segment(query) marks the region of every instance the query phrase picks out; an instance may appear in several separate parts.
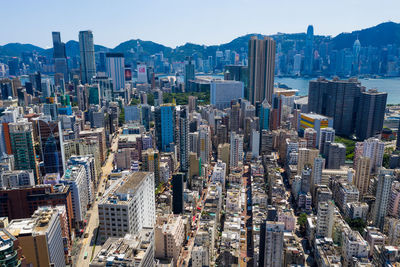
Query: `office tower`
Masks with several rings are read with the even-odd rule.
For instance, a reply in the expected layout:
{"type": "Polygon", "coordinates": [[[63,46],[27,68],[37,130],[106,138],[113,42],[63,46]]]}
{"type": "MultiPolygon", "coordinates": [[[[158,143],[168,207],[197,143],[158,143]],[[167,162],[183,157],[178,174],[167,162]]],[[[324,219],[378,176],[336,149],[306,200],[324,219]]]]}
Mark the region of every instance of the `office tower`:
{"type": "Polygon", "coordinates": [[[79,34],[80,59],[80,64],[81,78],[82,84],[91,83],[92,78],[96,75],[96,70],[94,48],[93,35],[92,31],[80,31],[79,34]]]}
{"type": "Polygon", "coordinates": [[[38,119],[38,129],[42,151],[41,150],[42,154],[41,158],[43,159],[45,173],[59,173],[62,177],[66,165],[65,160],[63,141],[62,130],[60,121],[54,121],[43,119],[38,119]]]}
{"type": "Polygon", "coordinates": [[[249,77],[248,76],[248,66],[236,65],[225,65],[224,80],[229,80],[240,81],[244,83],[244,98],[249,99],[248,84],[249,77]]]}
{"type": "Polygon", "coordinates": [[[91,105],[100,105],[101,103],[101,99],[100,88],[98,84],[95,84],[88,87],[88,104],[91,105]]]}
{"type": "Polygon", "coordinates": [[[260,136],[260,132],[253,129],[251,132],[251,143],[250,145],[251,149],[252,157],[255,158],[259,157],[260,153],[260,140],[261,140],[260,136]]]}
{"type": "Polygon", "coordinates": [[[332,234],[334,219],[335,204],[331,201],[327,201],[329,202],[319,202],[318,205],[317,221],[316,232],[316,237],[322,237],[331,238],[332,234]]]}
{"type": "Polygon", "coordinates": [[[84,111],[86,111],[88,107],[88,95],[87,88],[83,85],[78,85],[76,89],[77,93],[78,105],[79,110],[84,111]]]}
{"type": "Polygon", "coordinates": [[[235,81],[213,80],[215,81],[211,81],[210,88],[210,103],[218,109],[222,110],[226,108],[230,107],[231,101],[235,100],[235,101],[239,99],[244,97],[244,87],[243,82],[235,81]]]}
{"type": "Polygon", "coordinates": [[[64,246],[63,242],[62,231],[58,210],[54,209],[38,209],[32,216],[31,218],[17,219],[11,221],[7,228],[10,233],[18,239],[20,247],[22,248],[22,253],[26,259],[26,262],[36,267],[45,266],[54,266],[61,267],[65,266],[64,246]]]}
{"type": "Polygon", "coordinates": [[[8,123],[10,139],[11,146],[11,150],[14,157],[14,168],[17,170],[34,170],[36,176],[36,163],[35,161],[36,155],[33,143],[32,127],[32,123],[28,122],[18,122],[14,123],[8,123]]]}
{"type": "Polygon", "coordinates": [[[359,106],[356,123],[356,135],[359,140],[363,140],[367,138],[375,136],[381,133],[383,128],[383,123],[385,114],[387,95],[387,93],[379,92],[376,90],[369,90],[366,92],[362,92],[361,94],[359,106]]]}
{"type": "Polygon", "coordinates": [[[239,132],[240,126],[240,103],[237,102],[231,106],[229,121],[230,129],[231,132],[239,132]]]}
{"type": "Polygon", "coordinates": [[[336,78],[330,81],[322,78],[317,79],[319,80],[310,81],[309,88],[309,99],[308,104],[309,112],[312,112],[333,118],[333,127],[338,135],[350,136],[355,132],[357,113],[359,106],[359,100],[363,89],[357,79],[353,78],[348,80],[340,80],[336,78]]]}
{"type": "Polygon", "coordinates": [[[300,148],[298,150],[298,158],[297,169],[299,174],[302,170],[303,170],[304,166],[309,165],[313,168],[314,160],[317,156],[318,158],[319,152],[320,151],[316,149],[300,148]]]}
{"type": "Polygon", "coordinates": [[[333,143],[335,138],[335,130],[332,128],[329,127],[321,129],[320,134],[318,145],[320,152],[323,155],[327,154],[326,153],[324,149],[325,148],[325,144],[326,142],[330,142],[333,143]]]}
{"type": "Polygon", "coordinates": [[[154,99],[154,106],[161,106],[159,105],[163,104],[163,92],[159,89],[154,89],[153,93],[154,99]]]}
{"type": "Polygon", "coordinates": [[[121,238],[113,237],[108,238],[106,242],[102,246],[98,253],[90,263],[89,267],[103,267],[107,265],[114,266],[138,266],[149,267],[154,265],[154,230],[151,228],[143,228],[138,234],[132,235],[127,235],[121,238]],[[107,258],[107,261],[103,260],[107,258]]]}
{"type": "Polygon", "coordinates": [[[145,171],[149,172],[154,173],[154,183],[156,187],[159,185],[160,181],[160,156],[158,151],[151,148],[148,149],[142,152],[142,170],[145,171]]]}
{"type": "Polygon", "coordinates": [[[189,81],[194,80],[195,78],[195,67],[192,61],[192,58],[188,56],[185,62],[185,74],[184,78],[185,92],[189,92],[190,90],[189,85],[189,81]]]}
{"type": "Polygon", "coordinates": [[[182,172],[187,172],[189,167],[189,116],[188,107],[186,106],[181,106],[178,119],[179,119],[179,150],[180,164],[180,168],[182,172]]]}
{"type": "Polygon", "coordinates": [[[154,114],[155,118],[156,140],[158,149],[164,152],[172,152],[174,147],[175,139],[175,128],[176,112],[174,104],[162,104],[161,106],[156,108],[154,114]]]}
{"type": "Polygon", "coordinates": [[[112,79],[114,92],[123,92],[125,88],[125,65],[124,54],[122,53],[106,53],[106,72],[108,77],[112,79]]]}
{"type": "Polygon", "coordinates": [[[374,225],[382,229],[384,225],[384,220],[387,213],[388,206],[392,183],[394,178],[394,171],[392,170],[381,169],[379,172],[377,188],[376,193],[376,200],[372,212],[372,220],[374,225]]]}
{"type": "Polygon", "coordinates": [[[305,48],[304,67],[304,74],[309,75],[311,75],[313,72],[313,60],[314,56],[313,51],[314,31],[313,26],[311,25],[309,25],[307,29],[306,41],[305,48]]]}
{"type": "Polygon", "coordinates": [[[52,104],[44,103],[43,106],[43,114],[47,116],[50,116],[52,120],[57,120],[58,118],[58,109],[57,104],[53,103],[52,104]]]}
{"type": "Polygon", "coordinates": [[[369,186],[371,170],[370,163],[371,163],[371,159],[369,157],[365,157],[361,156],[355,163],[355,170],[356,172],[355,177],[353,181],[353,184],[357,187],[359,191],[361,196],[363,196],[367,194],[369,186]]]}
{"type": "Polygon", "coordinates": [[[338,169],[345,164],[346,156],[346,146],[340,143],[325,143],[326,161],[326,168],[329,169],[338,169]]]}
{"type": "Polygon", "coordinates": [[[184,210],[183,189],[184,191],[184,178],[185,174],[183,173],[177,173],[173,175],[172,180],[172,192],[173,202],[172,209],[174,214],[182,214],[184,210]]]}
{"type": "Polygon", "coordinates": [[[276,42],[271,37],[266,37],[262,40],[258,40],[254,35],[249,41],[248,55],[249,77],[249,98],[250,102],[254,105],[258,102],[262,102],[267,98],[268,103],[272,104],[272,97],[274,86],[275,57],[276,42]]]}
{"type": "Polygon", "coordinates": [[[379,169],[382,165],[385,146],[384,142],[376,138],[370,138],[361,142],[357,142],[355,146],[354,155],[354,161],[355,165],[360,156],[369,157],[371,160],[370,165],[371,169],[371,173],[377,173],[379,169]]]}
{"type": "Polygon", "coordinates": [[[232,168],[235,168],[239,166],[239,161],[240,163],[243,159],[243,135],[236,134],[235,132],[231,132],[230,141],[230,162],[229,166],[232,168]]]}
{"type": "Polygon", "coordinates": [[[124,177],[122,182],[112,189],[108,193],[100,202],[98,206],[100,236],[103,241],[110,237],[123,237],[127,234],[136,234],[144,228],[149,227],[153,228],[155,223],[155,195],[154,174],[147,172],[133,172],[124,177]],[[115,223],[118,220],[124,223],[115,223]],[[111,220],[115,218],[115,222],[111,220]],[[109,212],[110,209],[114,212],[109,212]]]}
{"type": "Polygon", "coordinates": [[[53,54],[55,69],[55,73],[59,73],[63,75],[63,79],[67,82],[69,81],[68,68],[66,53],[65,45],[61,40],[60,32],[52,32],[53,46],[53,54]]]}
{"type": "Polygon", "coordinates": [[[267,221],[261,224],[260,237],[260,245],[259,266],[272,267],[281,267],[283,264],[283,239],[285,226],[286,225],[282,222],[267,221]]]}
{"type": "Polygon", "coordinates": [[[201,161],[198,157],[196,153],[192,152],[190,152],[189,155],[189,170],[188,175],[189,173],[188,180],[190,185],[191,185],[192,178],[196,176],[199,177],[201,176],[201,171],[202,167],[201,165],[201,161]]]}
{"type": "Polygon", "coordinates": [[[269,104],[267,100],[264,100],[261,105],[260,108],[259,114],[260,126],[260,130],[269,130],[271,109],[271,105],[269,104]]]}
{"type": "Polygon", "coordinates": [[[207,125],[200,125],[199,130],[199,137],[198,154],[202,164],[207,164],[210,162],[211,152],[211,131],[209,126],[207,125]]]}

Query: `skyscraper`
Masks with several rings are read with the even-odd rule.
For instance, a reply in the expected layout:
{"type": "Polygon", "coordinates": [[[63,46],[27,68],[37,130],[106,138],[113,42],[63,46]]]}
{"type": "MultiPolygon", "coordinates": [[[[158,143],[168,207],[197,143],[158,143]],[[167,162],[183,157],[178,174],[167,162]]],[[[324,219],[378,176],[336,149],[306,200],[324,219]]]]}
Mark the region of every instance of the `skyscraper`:
{"type": "Polygon", "coordinates": [[[306,41],[305,45],[305,49],[304,68],[304,74],[305,74],[309,75],[312,74],[313,68],[313,48],[314,34],[314,30],[312,25],[309,25],[307,29],[306,41]]]}
{"type": "Polygon", "coordinates": [[[325,155],[325,151],[324,150],[326,141],[327,142],[334,142],[335,136],[335,130],[332,128],[328,127],[320,130],[319,142],[318,143],[321,155],[325,155]]]}
{"type": "Polygon", "coordinates": [[[207,125],[200,125],[199,130],[199,139],[198,154],[202,164],[208,164],[210,160],[211,148],[211,131],[209,126],[207,125]]]}
{"type": "Polygon", "coordinates": [[[60,32],[52,32],[53,46],[53,53],[55,69],[55,73],[59,73],[63,74],[64,79],[67,83],[69,81],[68,68],[65,45],[61,40],[60,32]]]}
{"type": "Polygon", "coordinates": [[[258,102],[263,102],[264,99],[267,99],[268,103],[272,104],[272,97],[274,85],[275,58],[276,42],[272,38],[268,37],[264,37],[264,39],[260,40],[254,35],[249,41],[248,55],[249,77],[249,98],[250,102],[254,105],[258,102]]]}
{"type": "Polygon", "coordinates": [[[373,208],[372,215],[373,224],[377,227],[382,229],[384,225],[384,219],[387,213],[387,211],[392,183],[394,178],[394,174],[393,170],[381,169],[379,173],[378,180],[376,195],[376,200],[373,208]]]}
{"type": "Polygon", "coordinates": [[[188,107],[186,106],[181,106],[181,108],[179,114],[179,148],[180,164],[180,168],[182,172],[184,172],[188,171],[189,165],[189,116],[188,107]]]}
{"type": "Polygon", "coordinates": [[[62,176],[66,167],[65,162],[64,148],[63,141],[61,125],[61,121],[55,121],[40,119],[38,122],[38,127],[41,146],[42,155],[42,159],[44,163],[44,169],[45,173],[58,173],[62,176]]]}
{"type": "Polygon", "coordinates": [[[81,80],[83,84],[88,83],[90,83],[92,78],[96,75],[96,68],[95,61],[93,36],[92,31],[80,31],[79,34],[80,59],[81,80]]]}
{"type": "Polygon", "coordinates": [[[12,154],[14,155],[14,168],[17,170],[34,170],[36,176],[36,169],[35,156],[36,158],[35,150],[33,144],[32,127],[32,123],[28,122],[18,122],[14,123],[8,123],[10,138],[12,154]]]}
{"type": "Polygon", "coordinates": [[[376,90],[369,90],[366,92],[362,92],[361,94],[358,113],[357,112],[356,129],[356,135],[358,139],[363,140],[381,133],[383,128],[383,124],[385,111],[386,107],[387,93],[379,92],[376,90]]]}
{"type": "Polygon", "coordinates": [[[260,126],[260,130],[269,130],[270,116],[271,110],[271,106],[268,102],[267,100],[264,100],[261,105],[260,108],[259,116],[260,126]]]}
{"type": "Polygon", "coordinates": [[[106,72],[108,77],[112,79],[114,92],[123,92],[125,88],[125,65],[124,54],[122,53],[106,53],[106,72]]]}
{"type": "Polygon", "coordinates": [[[324,237],[331,238],[332,234],[334,219],[335,204],[331,201],[327,201],[329,202],[322,202],[318,203],[317,225],[316,230],[316,236],[319,237],[324,237]]]}
{"type": "Polygon", "coordinates": [[[184,178],[185,174],[183,173],[177,173],[173,175],[172,180],[172,186],[173,206],[173,213],[176,214],[182,214],[184,210],[184,201],[183,197],[184,185],[184,178]]]}
{"type": "Polygon", "coordinates": [[[185,73],[184,80],[185,88],[185,92],[187,92],[190,90],[189,85],[189,81],[195,79],[195,67],[192,61],[192,58],[190,57],[189,56],[185,62],[185,73]]]}
{"type": "Polygon", "coordinates": [[[329,169],[338,169],[345,164],[346,156],[346,146],[340,143],[326,143],[325,146],[325,151],[327,159],[326,160],[326,168],[329,169]]]}
{"type": "Polygon", "coordinates": [[[173,146],[175,142],[175,129],[176,113],[175,104],[163,104],[155,109],[155,119],[156,137],[157,148],[164,152],[173,152],[173,146]]]}
{"type": "Polygon", "coordinates": [[[229,121],[230,127],[230,131],[239,132],[240,124],[240,103],[237,102],[231,106],[229,121]]]}
{"type": "Polygon", "coordinates": [[[331,81],[321,78],[315,81],[310,81],[309,88],[309,99],[308,104],[309,112],[312,112],[333,118],[333,127],[338,135],[350,136],[354,133],[360,96],[363,89],[357,79],[341,80],[337,79],[337,78],[331,81]]]}

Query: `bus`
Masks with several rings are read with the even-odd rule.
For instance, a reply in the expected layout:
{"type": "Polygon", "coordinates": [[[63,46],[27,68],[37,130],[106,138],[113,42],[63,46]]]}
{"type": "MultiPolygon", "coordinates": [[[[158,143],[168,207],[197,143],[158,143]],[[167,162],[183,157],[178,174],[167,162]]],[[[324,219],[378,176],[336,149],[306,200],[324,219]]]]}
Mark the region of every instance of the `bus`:
{"type": "Polygon", "coordinates": [[[85,252],[84,255],[84,259],[87,259],[88,255],[88,252],[85,252]]]}

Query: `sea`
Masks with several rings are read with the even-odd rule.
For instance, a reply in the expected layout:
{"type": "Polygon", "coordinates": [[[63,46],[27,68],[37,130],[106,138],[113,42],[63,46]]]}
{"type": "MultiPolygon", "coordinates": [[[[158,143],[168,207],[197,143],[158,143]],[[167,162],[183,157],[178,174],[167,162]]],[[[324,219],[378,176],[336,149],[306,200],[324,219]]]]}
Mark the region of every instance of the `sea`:
{"type": "MultiPolygon", "coordinates": [[[[361,85],[366,87],[366,89],[376,89],[381,92],[385,92],[388,93],[387,104],[400,104],[400,77],[396,78],[392,78],[366,79],[358,79],[361,83],[361,85]]],[[[298,89],[298,95],[303,96],[308,95],[309,81],[314,79],[298,78],[289,78],[275,77],[275,83],[279,83],[284,84],[289,87],[293,89],[298,89]]]]}

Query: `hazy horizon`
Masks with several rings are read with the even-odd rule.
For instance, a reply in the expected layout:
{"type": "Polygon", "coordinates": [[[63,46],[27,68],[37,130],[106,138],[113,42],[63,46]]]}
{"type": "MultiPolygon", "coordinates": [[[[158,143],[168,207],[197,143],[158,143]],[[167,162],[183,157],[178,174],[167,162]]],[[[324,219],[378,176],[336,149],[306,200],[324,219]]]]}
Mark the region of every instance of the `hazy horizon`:
{"type": "Polygon", "coordinates": [[[204,0],[201,5],[194,7],[192,2],[183,0],[167,1],[156,0],[145,2],[122,0],[110,2],[103,0],[92,0],[82,1],[72,0],[65,2],[45,0],[39,1],[31,1],[15,0],[2,3],[3,22],[7,22],[8,27],[2,26],[0,32],[0,45],[11,43],[29,43],[45,48],[52,48],[51,31],[57,31],[61,32],[62,41],[77,40],[79,30],[93,30],[95,43],[106,47],[113,48],[122,42],[132,39],[138,39],[151,41],[174,48],[189,43],[204,45],[216,45],[229,42],[237,37],[252,33],[258,33],[268,35],[280,32],[285,33],[298,33],[305,32],[308,25],[313,24],[315,35],[328,35],[335,36],[343,32],[349,32],[374,26],[381,23],[391,21],[400,21],[400,1],[390,0],[383,0],[378,2],[373,0],[357,0],[349,1],[339,0],[332,3],[321,3],[317,0],[301,1],[289,0],[278,2],[271,2],[259,0],[244,0],[218,1],[204,0]]]}

